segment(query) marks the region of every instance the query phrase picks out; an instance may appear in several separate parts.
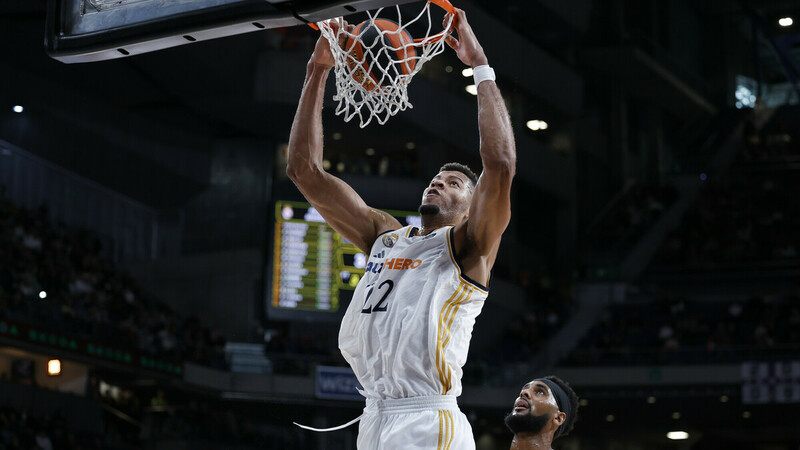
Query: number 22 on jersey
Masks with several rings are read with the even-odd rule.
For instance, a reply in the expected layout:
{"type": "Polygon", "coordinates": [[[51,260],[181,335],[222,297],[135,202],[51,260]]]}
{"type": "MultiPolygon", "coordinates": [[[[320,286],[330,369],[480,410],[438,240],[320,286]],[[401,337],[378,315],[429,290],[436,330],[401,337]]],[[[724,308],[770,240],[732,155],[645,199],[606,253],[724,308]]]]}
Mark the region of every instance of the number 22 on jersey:
{"type": "Polygon", "coordinates": [[[363,308],[360,313],[369,314],[373,312],[383,312],[387,311],[388,305],[387,300],[394,286],[394,282],[391,280],[385,280],[376,287],[374,284],[369,286],[365,300],[364,308],[363,308]],[[374,293],[375,293],[376,297],[380,295],[380,299],[373,305],[371,300],[374,293]],[[373,291],[379,291],[376,293],[373,291]]]}

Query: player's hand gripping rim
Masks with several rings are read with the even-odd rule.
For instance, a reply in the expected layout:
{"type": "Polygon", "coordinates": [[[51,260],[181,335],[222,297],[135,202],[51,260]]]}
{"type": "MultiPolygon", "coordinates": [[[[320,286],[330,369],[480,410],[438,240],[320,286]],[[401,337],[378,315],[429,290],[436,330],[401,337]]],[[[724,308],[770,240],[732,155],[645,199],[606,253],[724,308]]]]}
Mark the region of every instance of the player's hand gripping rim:
{"type": "MultiPolygon", "coordinates": [[[[336,63],[328,41],[324,34],[320,34],[309,62],[315,64],[328,68],[333,67],[336,63]]],[[[328,25],[337,37],[339,47],[344,49],[346,38],[348,33],[352,34],[355,27],[342,18],[338,19],[332,19],[327,22],[328,25]],[[341,25],[345,32],[340,34],[339,30],[341,25]]],[[[316,26],[314,28],[319,29],[316,26]]]]}
{"type": "Polygon", "coordinates": [[[488,64],[488,60],[483,50],[466,18],[466,13],[459,8],[455,8],[454,28],[458,35],[458,38],[450,34],[445,37],[445,42],[455,51],[457,56],[464,64],[474,68],[474,67],[488,64]]]}

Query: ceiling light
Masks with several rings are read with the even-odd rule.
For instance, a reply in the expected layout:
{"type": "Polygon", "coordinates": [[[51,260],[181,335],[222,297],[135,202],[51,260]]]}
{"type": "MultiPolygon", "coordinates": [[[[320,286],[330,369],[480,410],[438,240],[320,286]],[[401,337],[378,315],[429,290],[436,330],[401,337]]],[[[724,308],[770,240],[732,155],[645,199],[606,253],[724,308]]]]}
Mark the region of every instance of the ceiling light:
{"type": "Polygon", "coordinates": [[[613,422],[615,420],[615,416],[611,414],[610,414],[606,416],[606,421],[609,422],[613,422]]]}
{"type": "Polygon", "coordinates": [[[783,27],[788,27],[792,25],[794,20],[790,17],[783,17],[778,20],[779,25],[783,27]]]}
{"type": "Polygon", "coordinates": [[[646,400],[648,404],[652,404],[656,403],[656,398],[652,396],[648,397],[647,400],[646,400]]]}
{"type": "Polygon", "coordinates": [[[16,105],[11,109],[16,113],[21,113],[24,111],[24,107],[20,105],[16,105]]]}
{"type": "Polygon", "coordinates": [[[681,413],[679,412],[673,412],[671,417],[674,419],[680,419],[681,415],[681,413]]]}
{"type": "Polygon", "coordinates": [[[535,131],[546,130],[549,126],[547,122],[540,120],[530,120],[528,121],[527,121],[526,125],[530,130],[535,131]]]}
{"type": "Polygon", "coordinates": [[[367,156],[371,156],[375,155],[375,149],[373,148],[367,148],[365,152],[367,156]]]}
{"type": "Polygon", "coordinates": [[[473,69],[471,68],[466,68],[462,70],[462,76],[467,77],[472,77],[473,75],[473,69]]]}
{"type": "Polygon", "coordinates": [[[675,440],[683,440],[688,439],[689,435],[687,432],[683,431],[671,431],[666,434],[668,439],[675,440]]]}
{"type": "Polygon", "coordinates": [[[53,359],[48,361],[47,366],[48,375],[53,376],[55,376],[60,375],[61,371],[61,364],[60,360],[56,359],[53,359]]]}
{"type": "Polygon", "coordinates": [[[467,86],[466,86],[465,90],[469,93],[473,95],[477,95],[477,89],[476,85],[472,84],[467,86]]]}
{"type": "Polygon", "coordinates": [[[448,73],[452,73],[453,69],[453,67],[449,65],[448,64],[445,68],[445,71],[448,73]]]}
{"type": "Polygon", "coordinates": [[[41,292],[40,290],[39,297],[40,299],[44,299],[48,296],[47,295],[46,291],[42,290],[41,292]]]}
{"type": "Polygon", "coordinates": [[[727,395],[722,395],[719,400],[720,400],[720,402],[724,403],[728,402],[729,398],[727,395]]]}
{"type": "Polygon", "coordinates": [[[411,142],[407,142],[405,147],[409,150],[412,150],[416,148],[416,144],[415,143],[410,141],[411,142]]]}
{"type": "Polygon", "coordinates": [[[751,413],[749,411],[745,411],[742,413],[742,417],[746,419],[750,418],[751,417],[751,413]]]}

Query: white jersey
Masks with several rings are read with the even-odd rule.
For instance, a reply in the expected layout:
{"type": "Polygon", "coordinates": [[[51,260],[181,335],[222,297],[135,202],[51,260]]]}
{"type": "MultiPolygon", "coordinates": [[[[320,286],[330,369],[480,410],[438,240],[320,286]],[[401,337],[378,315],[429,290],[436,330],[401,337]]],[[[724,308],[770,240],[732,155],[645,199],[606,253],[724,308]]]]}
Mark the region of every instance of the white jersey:
{"type": "Polygon", "coordinates": [[[481,310],[488,293],[486,288],[464,276],[456,259],[453,241],[453,227],[441,228],[425,236],[418,236],[416,228],[409,226],[380,235],[372,247],[364,276],[357,286],[354,295],[342,321],[339,337],[339,347],[364,389],[363,394],[370,400],[398,399],[421,396],[460,395],[462,367],[466,360],[474,322],[481,310]]]}

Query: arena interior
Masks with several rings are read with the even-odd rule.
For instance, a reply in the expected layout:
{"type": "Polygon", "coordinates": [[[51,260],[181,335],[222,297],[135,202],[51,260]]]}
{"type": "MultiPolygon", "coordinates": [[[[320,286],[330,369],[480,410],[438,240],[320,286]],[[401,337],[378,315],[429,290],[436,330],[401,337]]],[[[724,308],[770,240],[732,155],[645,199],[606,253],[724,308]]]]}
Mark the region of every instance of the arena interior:
{"type": "MultiPolygon", "coordinates": [[[[582,399],[574,431],[553,444],[562,450],[792,450],[800,448],[800,57],[800,3],[787,0],[453,0],[466,13],[493,66],[514,126],[518,159],[512,194],[512,221],[503,238],[486,305],[475,326],[459,404],[471,422],[478,450],[508,449],[512,436],[503,423],[523,383],[552,373],[568,381],[582,399]]],[[[337,347],[338,322],[364,266],[363,257],[346,249],[314,255],[287,244],[294,229],[324,229],[286,174],[287,139],[317,32],[305,25],[283,26],[209,39],[99,61],[65,63],[51,55],[54,7],[112,5],[109,1],[3,0],[0,4],[0,449],[353,449],[358,426],[323,434],[302,430],[291,422],[325,428],[356,418],[364,407],[337,347]],[[323,293],[286,274],[305,263],[331,269],[323,293]]],[[[369,204],[413,222],[423,187],[445,161],[461,161],[479,171],[477,105],[459,59],[449,50],[427,63],[408,88],[413,108],[363,128],[336,115],[331,83],[324,110],[326,170],[349,182],[369,204]]]]}

